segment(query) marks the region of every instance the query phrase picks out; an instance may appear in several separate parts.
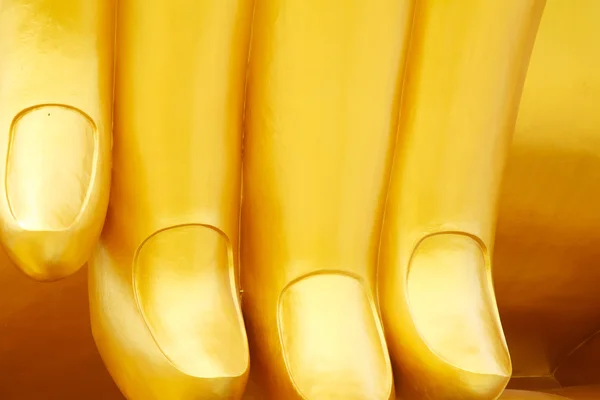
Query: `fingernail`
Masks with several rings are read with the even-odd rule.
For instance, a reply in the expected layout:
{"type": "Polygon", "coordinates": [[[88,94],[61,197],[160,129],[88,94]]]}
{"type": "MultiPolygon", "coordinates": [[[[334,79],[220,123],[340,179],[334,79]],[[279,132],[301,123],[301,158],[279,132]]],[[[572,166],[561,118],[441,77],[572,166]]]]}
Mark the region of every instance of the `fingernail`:
{"type": "Polygon", "coordinates": [[[81,112],[73,108],[57,105],[47,105],[31,109],[16,118],[11,129],[11,135],[8,153],[6,183],[7,198],[12,215],[23,229],[33,231],[58,231],[67,229],[75,222],[81,211],[90,186],[94,158],[96,129],[91,120],[81,112]]]}
{"type": "Polygon", "coordinates": [[[236,377],[244,375],[249,365],[248,351],[244,327],[237,306],[237,295],[231,285],[231,273],[227,242],[222,234],[210,228],[197,225],[187,225],[168,229],[151,236],[140,248],[134,265],[134,286],[139,307],[146,323],[159,348],[172,365],[182,372],[191,376],[206,378],[236,377]]]}
{"type": "Polygon", "coordinates": [[[492,393],[503,388],[511,374],[511,364],[488,275],[489,269],[480,244],[468,235],[450,233],[433,235],[423,240],[415,250],[410,265],[407,285],[410,308],[416,328],[423,340],[433,352],[450,367],[472,374],[461,374],[466,380],[463,384],[468,388],[471,383],[474,391],[492,393]]]}
{"type": "Polygon", "coordinates": [[[287,287],[281,295],[279,307],[280,334],[289,374],[299,393],[307,400],[320,399],[389,399],[392,388],[391,369],[387,355],[385,344],[374,308],[362,284],[354,278],[340,274],[327,273],[308,276],[287,287]]]}

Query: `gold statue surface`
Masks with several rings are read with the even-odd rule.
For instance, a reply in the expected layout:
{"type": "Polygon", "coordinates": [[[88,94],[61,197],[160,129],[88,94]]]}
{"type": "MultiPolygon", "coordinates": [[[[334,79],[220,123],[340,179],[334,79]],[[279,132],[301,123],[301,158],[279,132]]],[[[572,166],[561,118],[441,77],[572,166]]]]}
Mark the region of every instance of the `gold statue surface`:
{"type": "Polygon", "coordinates": [[[6,254],[0,253],[0,399],[261,400],[375,400],[600,399],[600,269],[595,265],[600,247],[600,2],[593,0],[0,0],[0,147],[0,176],[0,241],[6,254]]]}

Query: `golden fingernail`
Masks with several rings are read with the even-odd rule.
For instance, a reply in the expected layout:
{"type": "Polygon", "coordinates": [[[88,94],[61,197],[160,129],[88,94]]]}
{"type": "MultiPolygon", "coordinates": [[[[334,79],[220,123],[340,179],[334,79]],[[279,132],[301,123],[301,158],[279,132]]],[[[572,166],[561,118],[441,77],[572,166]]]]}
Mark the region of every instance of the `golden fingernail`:
{"type": "Polygon", "coordinates": [[[418,332],[431,351],[452,367],[474,374],[478,386],[485,384],[481,379],[483,375],[499,378],[490,378],[490,385],[503,385],[511,373],[511,365],[490,282],[488,266],[480,244],[469,236],[463,234],[447,233],[430,236],[423,240],[415,250],[410,265],[407,287],[410,307],[414,323],[418,332]]]}
{"type": "Polygon", "coordinates": [[[358,280],[347,275],[328,273],[308,276],[287,287],[281,297],[279,308],[280,332],[284,353],[292,380],[298,392],[307,400],[320,399],[340,399],[351,400],[358,399],[387,400],[390,396],[392,388],[392,377],[384,339],[378,326],[378,318],[363,286],[358,280]]]}
{"type": "Polygon", "coordinates": [[[44,105],[27,110],[16,118],[11,128],[11,135],[8,152],[6,179],[7,198],[12,215],[23,229],[31,231],[59,231],[68,229],[76,221],[82,210],[91,183],[96,145],[96,129],[92,121],[81,112],[73,108],[59,105],[44,105]]]}
{"type": "Polygon", "coordinates": [[[150,331],[161,351],[176,368],[188,375],[205,378],[237,377],[245,374],[249,365],[248,349],[244,327],[237,306],[237,295],[232,287],[230,263],[227,242],[222,234],[213,229],[198,225],[185,225],[164,230],[150,237],[140,248],[134,266],[134,286],[139,307],[150,331]]]}

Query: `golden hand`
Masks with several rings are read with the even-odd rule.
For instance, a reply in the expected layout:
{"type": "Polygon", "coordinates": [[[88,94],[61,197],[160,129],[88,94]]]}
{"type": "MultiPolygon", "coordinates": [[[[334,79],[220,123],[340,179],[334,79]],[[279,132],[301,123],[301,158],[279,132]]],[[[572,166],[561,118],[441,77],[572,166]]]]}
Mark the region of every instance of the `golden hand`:
{"type": "Polygon", "coordinates": [[[0,120],[7,126],[6,201],[0,233],[12,260],[34,279],[53,280],[75,272],[88,258],[102,225],[109,187],[109,159],[112,154],[111,202],[101,243],[90,259],[89,288],[93,333],[105,363],[122,392],[130,399],[241,398],[252,362],[253,382],[267,399],[391,399],[397,394],[408,399],[486,399],[500,396],[512,372],[490,278],[500,182],[530,54],[544,2],[535,0],[441,2],[434,0],[357,2],[270,0],[185,1],[119,1],[117,47],[113,49],[114,3],[98,0],[35,1],[2,0],[0,6],[0,106],[0,120]],[[113,53],[116,57],[114,148],[110,149],[113,53]]]}
{"type": "Polygon", "coordinates": [[[510,378],[510,363],[488,277],[496,202],[501,173],[543,2],[479,3],[404,2],[381,0],[377,6],[356,2],[341,8],[336,2],[313,4],[302,1],[256,2],[247,85],[241,233],[237,231],[245,64],[252,3],[236,2],[227,7],[182,2],[139,7],[136,2],[121,2],[119,7],[114,163],[110,210],[101,247],[90,263],[90,287],[93,331],[100,351],[116,382],[128,398],[209,396],[238,398],[242,395],[250,363],[267,398],[388,399],[394,397],[392,367],[403,374],[397,392],[407,398],[496,398],[510,378]],[[405,237],[416,245],[432,229],[459,233],[427,238],[419,250],[437,257],[433,265],[420,266],[426,276],[405,280],[404,272],[405,237]],[[446,320],[437,318],[435,302],[417,292],[412,299],[403,297],[406,284],[425,290],[429,280],[449,309],[446,320]],[[376,269],[387,185],[391,181],[379,268],[381,310],[389,338],[385,339],[376,301],[376,269]],[[244,314],[251,350],[250,356],[240,310],[236,268],[238,234],[241,239],[241,278],[244,314]],[[399,117],[400,139],[394,169],[390,171],[399,117]],[[417,333],[406,336],[411,323],[421,324],[417,333]],[[423,220],[409,221],[411,210],[423,220]],[[413,313],[402,311],[410,299],[413,313]],[[458,261],[465,269],[449,270],[458,261]],[[429,344],[433,353],[418,349],[429,344]],[[177,30],[165,21],[178,21],[177,30]]]}

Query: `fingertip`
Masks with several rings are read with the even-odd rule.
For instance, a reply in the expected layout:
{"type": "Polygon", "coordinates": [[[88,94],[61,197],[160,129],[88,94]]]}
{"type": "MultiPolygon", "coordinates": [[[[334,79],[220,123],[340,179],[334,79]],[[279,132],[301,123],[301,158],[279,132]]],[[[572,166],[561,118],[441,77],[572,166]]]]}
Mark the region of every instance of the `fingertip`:
{"type": "MultiPolygon", "coordinates": [[[[443,232],[427,236],[417,244],[409,261],[404,295],[396,294],[384,299],[384,315],[389,333],[388,341],[392,350],[394,365],[402,377],[400,392],[412,398],[428,393],[440,399],[496,399],[502,394],[512,374],[512,365],[499,317],[491,282],[489,258],[486,248],[478,237],[459,232],[443,232]]],[[[396,293],[402,293],[403,289],[398,287],[396,293]]]]}
{"type": "MultiPolygon", "coordinates": [[[[218,319],[229,310],[215,308],[205,302],[194,304],[189,302],[211,296],[203,291],[218,282],[198,279],[199,274],[206,271],[206,263],[190,263],[170,264],[174,269],[165,268],[165,255],[177,257],[180,252],[184,261],[200,261],[210,258],[202,254],[212,242],[215,246],[212,250],[220,250],[219,239],[197,227],[180,227],[171,231],[167,230],[155,235],[140,247],[137,262],[130,256],[123,256],[122,249],[114,249],[100,243],[90,260],[89,279],[89,292],[92,333],[100,354],[110,374],[125,397],[132,400],[161,399],[197,399],[234,400],[242,398],[248,378],[250,359],[227,360],[227,356],[237,356],[228,349],[224,354],[219,353],[228,343],[229,337],[219,337],[219,332],[207,338],[202,332],[212,334],[211,329],[218,326],[210,317],[218,319]],[[187,281],[187,285],[176,298],[162,296],[170,285],[163,278],[174,278],[179,282],[187,281]],[[167,320],[180,312],[176,306],[185,306],[184,311],[192,311],[182,326],[171,326],[167,320]],[[203,307],[211,307],[210,313],[200,320],[194,320],[195,315],[202,316],[203,307]],[[174,247],[168,245],[178,238],[183,238],[183,242],[174,247]],[[215,340],[223,341],[223,346],[211,346],[215,340]],[[167,254],[161,253],[162,244],[167,245],[167,254]],[[131,280],[135,275],[138,282],[132,286],[131,280]],[[137,271],[130,270],[137,263],[141,263],[136,267],[137,271]],[[153,300],[161,302],[156,308],[153,300]],[[198,282],[197,290],[191,288],[198,282]],[[173,311],[166,316],[163,311],[173,311]],[[186,349],[181,348],[186,345],[191,345],[186,349]]],[[[220,254],[212,252],[218,262],[220,254]]]]}
{"type": "Polygon", "coordinates": [[[4,181],[0,191],[2,195],[0,219],[0,236],[4,246],[11,259],[25,274],[38,281],[56,281],[72,274],[79,270],[88,259],[100,235],[107,209],[110,178],[109,163],[110,151],[98,133],[97,125],[89,115],[78,108],[62,104],[41,104],[23,110],[15,116],[10,127],[4,181]]]}
{"type": "Polygon", "coordinates": [[[281,295],[278,309],[280,337],[283,353],[289,376],[299,397],[307,400],[329,398],[389,400],[394,394],[392,373],[386,345],[373,302],[368,296],[362,282],[348,275],[336,273],[319,273],[306,276],[286,287],[281,295]]]}
{"type": "Polygon", "coordinates": [[[205,379],[233,379],[246,377],[249,367],[249,353],[244,325],[235,289],[231,286],[232,272],[227,239],[217,230],[201,225],[189,224],[166,229],[151,235],[140,247],[134,262],[133,275],[134,291],[140,312],[158,347],[175,368],[190,376],[205,379]]]}
{"type": "MultiPolygon", "coordinates": [[[[24,273],[36,281],[47,282],[57,281],[73,274],[83,267],[90,257],[99,238],[104,224],[107,208],[109,189],[109,180],[104,177],[100,177],[90,184],[88,200],[74,222],[64,229],[60,229],[59,219],[45,219],[41,217],[37,220],[33,216],[42,214],[49,209],[29,206],[27,223],[22,223],[11,213],[6,211],[6,206],[0,216],[0,236],[3,246],[13,263],[24,273]],[[55,226],[48,223],[56,222],[55,226]]],[[[31,199],[31,203],[40,202],[40,199],[31,199]]],[[[64,203],[75,202],[65,198],[64,203]]]]}
{"type": "Polygon", "coordinates": [[[78,234],[70,232],[39,232],[22,230],[14,233],[9,238],[4,240],[4,246],[9,257],[20,270],[34,280],[44,282],[53,282],[69,276],[77,272],[87,262],[99,234],[95,234],[91,232],[82,232],[78,234]]]}
{"type": "Polygon", "coordinates": [[[425,238],[416,247],[410,263],[407,282],[408,296],[412,317],[417,331],[432,352],[447,363],[449,368],[455,368],[479,381],[476,377],[489,376],[491,381],[496,381],[495,377],[510,377],[512,370],[511,362],[489,277],[490,267],[487,252],[480,241],[471,236],[457,233],[440,233],[425,238]]]}

